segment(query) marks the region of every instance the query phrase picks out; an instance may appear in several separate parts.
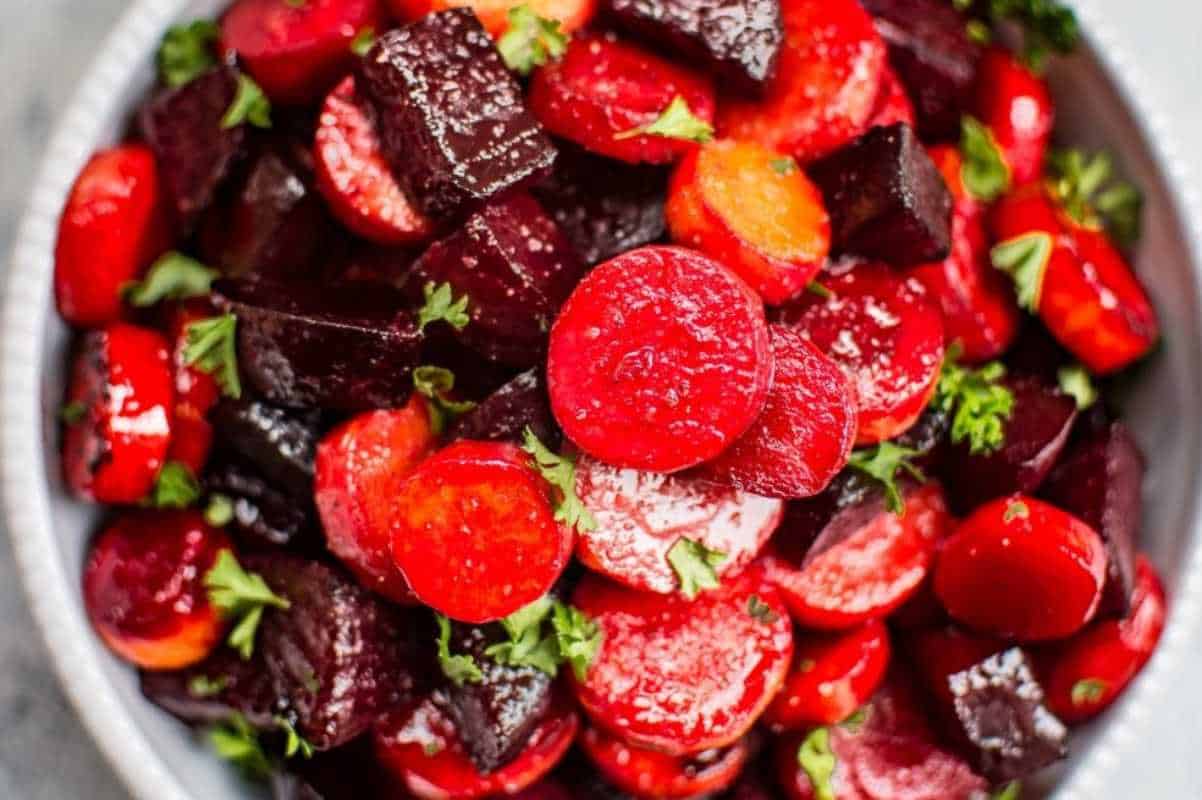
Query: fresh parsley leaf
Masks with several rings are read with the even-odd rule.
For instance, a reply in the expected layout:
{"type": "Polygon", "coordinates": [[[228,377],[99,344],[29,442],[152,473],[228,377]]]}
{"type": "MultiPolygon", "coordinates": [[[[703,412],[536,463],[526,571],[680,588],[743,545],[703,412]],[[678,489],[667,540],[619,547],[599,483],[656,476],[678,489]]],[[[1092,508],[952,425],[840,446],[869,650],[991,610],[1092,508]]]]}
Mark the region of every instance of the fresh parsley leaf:
{"type": "Polygon", "coordinates": [[[837,800],[833,785],[833,778],[837,765],[837,760],[830,747],[830,730],[826,727],[819,727],[810,732],[799,747],[797,754],[798,763],[809,779],[816,800],[837,800]]]}
{"type": "Polygon", "coordinates": [[[227,677],[221,676],[214,678],[202,674],[198,674],[191,678],[187,685],[188,693],[195,698],[210,698],[219,694],[227,688],[229,682],[227,677]]]}
{"type": "Polygon", "coordinates": [[[796,160],[791,157],[786,156],[770,160],[769,165],[774,172],[781,176],[788,176],[793,174],[797,171],[798,167],[796,160]]]}
{"type": "Polygon", "coordinates": [[[1104,190],[1094,198],[1094,205],[1105,221],[1109,232],[1122,247],[1129,247],[1139,240],[1142,226],[1143,196],[1139,189],[1130,183],[1120,183],[1104,190]]]}
{"type": "Polygon", "coordinates": [[[869,706],[859,708],[848,717],[839,723],[840,727],[853,732],[858,731],[864,724],[870,712],[869,706]]]}
{"type": "Polygon", "coordinates": [[[1019,501],[1012,501],[1006,508],[1003,514],[1003,523],[1009,523],[1016,519],[1025,519],[1029,518],[1030,510],[1026,503],[1019,501]]]}
{"type": "Polygon", "coordinates": [[[303,8],[306,4],[308,0],[283,0],[287,5],[293,8],[303,8]]]}
{"type": "Polygon", "coordinates": [[[188,24],[175,26],[168,29],[160,45],[157,58],[160,77],[166,86],[174,88],[184,85],[218,63],[213,49],[220,36],[220,29],[214,22],[207,20],[198,20],[188,24]]]}
{"type": "Polygon", "coordinates": [[[253,728],[241,714],[233,712],[225,722],[209,729],[207,734],[210,744],[220,757],[236,765],[247,777],[258,780],[267,778],[272,773],[272,766],[263,749],[253,728]]]}
{"type": "Polygon", "coordinates": [[[1094,404],[1098,397],[1098,393],[1092,382],[1089,372],[1080,363],[1061,367],[1058,371],[1058,383],[1062,392],[1073,397],[1079,410],[1083,410],[1094,404]]]}
{"type": "Polygon", "coordinates": [[[1021,781],[1015,780],[1006,784],[999,789],[991,796],[991,800],[1019,800],[1021,793],[1021,781]]]}
{"type": "Polygon", "coordinates": [[[667,553],[667,559],[679,579],[681,592],[689,599],[693,599],[703,590],[713,589],[721,585],[715,569],[728,558],[725,553],[708,548],[699,542],[682,536],[667,553]]]}
{"type": "Polygon", "coordinates": [[[509,640],[491,645],[485,650],[485,654],[501,664],[534,667],[552,676],[556,675],[561,660],[555,634],[542,635],[543,623],[552,612],[554,603],[550,597],[544,596],[501,620],[501,624],[509,635],[509,640]]]}
{"type": "Polygon", "coordinates": [[[1077,682],[1071,687],[1070,696],[1073,706],[1081,706],[1093,704],[1101,700],[1109,685],[1107,681],[1095,678],[1087,678],[1077,682]]]}
{"type": "Polygon", "coordinates": [[[828,287],[817,281],[810,281],[806,287],[806,291],[822,299],[832,299],[835,295],[828,287]]]}
{"type": "Polygon", "coordinates": [[[466,683],[477,683],[483,680],[484,675],[470,654],[454,655],[450,653],[449,644],[451,632],[451,624],[449,619],[443,615],[435,613],[439,634],[436,641],[438,658],[441,670],[446,677],[458,686],[462,686],[466,683]]]}
{"type": "Polygon", "coordinates": [[[1014,281],[1019,305],[1033,313],[1038,312],[1044,276],[1054,248],[1053,235],[1043,231],[1033,231],[1002,242],[994,246],[990,252],[991,261],[994,267],[1009,274],[1014,281]]]}
{"type": "Polygon", "coordinates": [[[470,298],[466,294],[457,300],[454,300],[450,282],[437,285],[433,282],[428,282],[423,288],[425,303],[418,313],[419,330],[424,330],[427,325],[436,321],[444,321],[457,330],[462,330],[471,321],[467,311],[470,298]]]}
{"type": "Polygon", "coordinates": [[[766,624],[772,624],[778,619],[778,615],[773,611],[771,607],[758,596],[753,594],[749,599],[748,606],[748,612],[751,617],[766,624]]]}
{"type": "Polygon", "coordinates": [[[454,389],[455,376],[449,369],[427,365],[414,368],[413,378],[416,391],[427,399],[427,405],[432,431],[436,434],[440,434],[445,430],[447,423],[456,417],[476,407],[476,403],[469,401],[456,401],[448,399],[446,395],[454,389]]]}
{"type": "Polygon", "coordinates": [[[243,73],[238,75],[238,85],[236,95],[221,120],[221,129],[231,129],[247,123],[259,128],[268,129],[272,127],[270,102],[263,91],[251,77],[243,73]]]}
{"type": "Polygon", "coordinates": [[[68,426],[76,424],[84,419],[88,412],[88,405],[80,401],[74,401],[64,405],[60,410],[59,415],[61,420],[68,426]]]}
{"type": "Polygon", "coordinates": [[[648,124],[615,134],[614,139],[621,140],[646,135],[705,143],[713,139],[714,131],[711,124],[693,114],[684,98],[678,94],[654,121],[648,124]]]}
{"type": "Polygon", "coordinates": [[[377,33],[375,28],[371,26],[365,26],[359,30],[350,45],[350,49],[353,54],[362,57],[367,54],[377,39],[377,33]]]}
{"type": "Polygon", "coordinates": [[[1073,10],[1055,0],[987,0],[985,10],[989,18],[996,23],[1004,20],[1014,22],[1022,28],[1024,48],[1021,55],[1027,65],[1037,71],[1042,70],[1049,55],[1054,52],[1063,54],[1072,52],[1079,40],[1079,26],[1073,10]]]}
{"type": "Polygon", "coordinates": [[[543,478],[558,491],[559,497],[555,510],[555,519],[581,532],[595,531],[598,525],[591,511],[582,503],[576,492],[575,460],[571,457],[558,455],[547,448],[538,438],[531,428],[526,427],[523,433],[524,443],[522,449],[532,456],[535,468],[543,478]]]}
{"type": "Polygon", "coordinates": [[[224,494],[214,493],[210,497],[204,513],[205,522],[214,527],[223,527],[227,525],[233,520],[235,510],[233,500],[224,494]]]}
{"type": "Polygon", "coordinates": [[[985,454],[998,450],[1005,441],[1005,423],[1013,414],[1014,394],[999,381],[1005,374],[1005,367],[999,362],[991,362],[975,370],[955,364],[959,349],[954,347],[946,353],[932,406],[951,417],[950,437],[953,443],[968,441],[972,454],[985,454]]]}
{"type": "Polygon", "coordinates": [[[1054,150],[1048,158],[1049,188],[1069,216],[1082,225],[1095,228],[1105,224],[1114,238],[1123,246],[1129,246],[1139,239],[1143,199],[1138,189],[1133,184],[1114,180],[1111,160],[1106,153],[1089,154],[1077,149],[1054,150]]]}
{"type": "Polygon", "coordinates": [[[570,664],[577,681],[584,681],[602,645],[603,635],[598,625],[577,608],[556,601],[553,608],[552,622],[560,659],[570,664]]]}
{"type": "Polygon", "coordinates": [[[236,342],[236,331],[237,319],[232,313],[195,321],[186,325],[185,334],[187,342],[184,352],[184,360],[186,364],[213,375],[225,395],[236,399],[241,397],[241,386],[238,372],[236,342]]]}
{"type": "Polygon", "coordinates": [[[176,461],[168,461],[161,469],[146,501],[149,506],[160,509],[183,509],[192,506],[201,496],[201,486],[188,466],[176,461]]]}
{"type": "Polygon", "coordinates": [[[253,653],[254,638],[265,608],[289,609],[291,605],[289,601],[273,592],[260,575],[245,571],[231,551],[222,549],[213,566],[204,577],[204,584],[208,591],[209,600],[226,618],[239,620],[226,641],[247,661],[253,653]]]}
{"type": "Polygon", "coordinates": [[[136,307],[148,307],[166,299],[181,299],[209,294],[212,282],[219,276],[218,271],[176,251],[171,251],[160,257],[152,266],[142,281],[130,284],[124,290],[125,300],[136,307]]]}
{"type": "Polygon", "coordinates": [[[532,629],[537,631],[543,622],[553,610],[554,603],[550,596],[543,596],[501,620],[501,625],[513,640],[517,640],[532,629]]]}
{"type": "Polygon", "coordinates": [[[961,179],[968,191],[975,197],[986,202],[991,202],[1009,189],[1011,182],[1011,173],[989,128],[975,118],[965,115],[961,121],[960,151],[962,158],[961,179]]]}
{"type": "Polygon", "coordinates": [[[529,74],[534,67],[544,65],[550,60],[561,57],[567,50],[568,37],[561,31],[559,21],[538,16],[526,3],[510,9],[508,13],[508,29],[496,44],[505,63],[510,69],[523,75],[529,74]]]}
{"type": "Polygon", "coordinates": [[[984,21],[977,19],[973,19],[966,22],[965,27],[965,31],[970,41],[980,45],[987,45],[992,42],[993,36],[991,28],[984,21]]]}
{"type": "Polygon", "coordinates": [[[273,718],[277,726],[286,736],[284,752],[285,758],[291,758],[299,754],[306,759],[312,758],[314,753],[313,745],[302,737],[291,722],[283,717],[277,716],[273,718]]]}
{"type": "Polygon", "coordinates": [[[921,483],[926,480],[925,476],[909,459],[921,454],[918,450],[901,446],[889,441],[883,441],[871,448],[853,451],[847,465],[880,482],[884,489],[886,497],[886,507],[892,512],[899,515],[904,514],[905,504],[897,484],[897,471],[902,470],[921,483]]]}

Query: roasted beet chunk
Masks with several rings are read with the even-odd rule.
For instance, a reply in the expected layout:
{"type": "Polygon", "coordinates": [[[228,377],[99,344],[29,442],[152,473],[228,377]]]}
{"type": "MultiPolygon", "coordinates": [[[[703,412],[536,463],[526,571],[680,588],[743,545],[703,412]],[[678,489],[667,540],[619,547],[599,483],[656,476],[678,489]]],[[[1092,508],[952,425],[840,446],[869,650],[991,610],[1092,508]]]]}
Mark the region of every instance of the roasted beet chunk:
{"type": "Polygon", "coordinates": [[[184,670],[168,671],[143,671],[140,676],[142,693],[154,703],[185,722],[199,725],[216,723],[227,719],[231,712],[241,713],[253,727],[265,730],[275,726],[273,716],[281,710],[272,681],[265,671],[263,660],[257,655],[246,661],[233,648],[221,647],[199,664],[184,670]]]}
{"type": "Polygon", "coordinates": [[[784,33],[779,0],[609,0],[610,11],[619,24],[633,33],[673,49],[690,61],[700,61],[742,91],[757,91],[773,76],[784,33]]]}
{"type": "Polygon", "coordinates": [[[221,122],[237,92],[238,76],[233,68],[221,67],[209,71],[178,88],[163,89],[146,104],[140,113],[140,126],[143,137],[155,153],[168,202],[174,213],[177,229],[185,235],[191,231],[199,214],[210,205],[219,186],[242,153],[245,132],[242,126],[225,129],[221,122]]]}
{"type": "Polygon", "coordinates": [[[560,144],[560,157],[551,176],[532,191],[574,246],[579,256],[589,265],[594,265],[628,250],[655,242],[665,234],[664,205],[668,174],[662,167],[627,164],[591,154],[574,145],[560,144]]]}
{"type": "Polygon", "coordinates": [[[1043,489],[1043,495],[1056,505],[1076,515],[1102,535],[1108,554],[1107,578],[1100,614],[1124,616],[1129,608],[1135,575],[1135,552],[1142,507],[1140,491],[1144,473],[1144,458],[1137,444],[1126,427],[1121,422],[1113,422],[1090,434],[1072,447],[1051,474],[1043,489]]]}
{"type": "Polygon", "coordinates": [[[317,407],[351,410],[402,405],[412,391],[411,369],[419,359],[421,334],[401,292],[389,285],[364,282],[329,284],[243,279],[217,282],[214,289],[217,306],[237,317],[238,364],[244,377],[257,392],[271,402],[290,407],[317,407]]]}
{"type": "Polygon", "coordinates": [[[265,615],[255,644],[278,695],[288,704],[284,716],[293,721],[300,735],[321,751],[346,743],[366,731],[383,712],[408,699],[414,688],[413,664],[417,646],[407,638],[414,625],[399,610],[379,600],[342,573],[326,565],[289,556],[275,555],[246,558],[246,568],[262,575],[272,589],[292,604],[287,610],[275,610],[265,615]]]}
{"type": "Polygon", "coordinates": [[[490,773],[509,762],[524,749],[530,736],[550,707],[552,677],[530,666],[508,666],[500,664],[485,652],[489,645],[509,639],[501,625],[473,626],[456,623],[452,625],[451,652],[470,654],[484,676],[480,682],[466,682],[461,686],[451,685],[434,697],[454,722],[468,754],[482,773],[490,773]]]}
{"type": "Polygon", "coordinates": [[[989,657],[967,669],[950,675],[947,680],[961,733],[974,750],[976,766],[985,775],[998,783],[1024,777],[1066,756],[1067,729],[1045,706],[1043,690],[1035,680],[1027,655],[1019,648],[1012,648],[989,657]]]}
{"type": "Polygon", "coordinates": [[[412,278],[416,286],[450,283],[455,298],[467,295],[470,322],[456,333],[463,342],[490,359],[520,367],[528,367],[538,363],[545,348],[547,334],[559,308],[583,274],[585,268],[555,223],[529,194],[517,193],[470,216],[459,231],[430,246],[413,268],[412,278]]]}
{"type": "Polygon", "coordinates": [[[950,4],[939,0],[862,0],[864,6],[875,18],[876,28],[888,45],[890,61],[914,102],[918,130],[924,139],[948,139],[957,136],[961,117],[973,88],[981,51],[968,37],[965,17],[950,4]]]}
{"type": "Polygon", "coordinates": [[[540,125],[525,109],[520,87],[505,67],[493,43],[470,9],[456,9],[433,14],[381,37],[362,61],[359,83],[376,110],[383,149],[394,170],[423,212],[436,219],[454,216],[505,191],[539,178],[552,167],[556,151],[540,125]]]}
{"type": "Polygon", "coordinates": [[[551,449],[558,450],[562,435],[551,412],[542,370],[535,368],[522,373],[507,383],[465,415],[459,418],[449,431],[449,438],[482,441],[499,441],[522,442],[524,430],[528,427],[551,449]]]}
{"type": "Polygon", "coordinates": [[[277,546],[285,546],[293,544],[314,530],[313,510],[309,502],[298,503],[296,498],[279,489],[259,474],[258,470],[237,460],[222,460],[208,468],[203,484],[209,493],[223,495],[232,502],[233,510],[231,526],[242,538],[256,543],[277,546]]]}
{"type": "Polygon", "coordinates": [[[214,408],[211,419],[222,441],[254,465],[269,479],[297,499],[311,500],[316,447],[320,432],[320,414],[315,411],[293,411],[275,407],[260,401],[225,399],[214,408]]]}
{"type": "Polygon", "coordinates": [[[812,165],[808,171],[823,192],[831,218],[833,245],[837,251],[878,259],[901,266],[942,260],[950,250],[952,198],[940,173],[909,126],[898,123],[887,127],[876,127],[857,140],[812,165]]]}

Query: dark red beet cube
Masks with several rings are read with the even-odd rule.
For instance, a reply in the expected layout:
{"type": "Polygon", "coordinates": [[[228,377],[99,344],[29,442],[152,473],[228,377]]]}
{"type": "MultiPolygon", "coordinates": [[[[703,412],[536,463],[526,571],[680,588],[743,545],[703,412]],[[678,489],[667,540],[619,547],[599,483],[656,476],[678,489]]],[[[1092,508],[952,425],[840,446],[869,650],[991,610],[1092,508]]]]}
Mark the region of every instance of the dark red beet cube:
{"type": "Polygon", "coordinates": [[[509,640],[501,625],[473,626],[454,622],[450,642],[451,652],[471,655],[484,675],[480,682],[466,682],[461,686],[449,685],[435,695],[435,700],[454,722],[460,738],[473,762],[482,773],[490,773],[512,761],[522,750],[551,705],[552,677],[532,667],[502,665],[484,651],[492,644],[509,640]]]}
{"type": "Polygon", "coordinates": [[[890,61],[913,101],[917,117],[917,129],[924,139],[948,140],[958,137],[961,116],[966,108],[975,80],[982,49],[968,38],[966,18],[949,3],[939,0],[861,0],[864,6],[875,18],[876,28],[888,45],[890,61]]]}
{"type": "Polygon", "coordinates": [[[1107,580],[1099,612],[1106,615],[1125,616],[1129,608],[1135,579],[1135,554],[1142,509],[1141,490],[1145,467],[1144,457],[1127,427],[1116,421],[1104,426],[1073,444],[1050,475],[1041,492],[1051,502],[1085,521],[1102,536],[1108,553],[1107,580]]]}
{"type": "Polygon", "coordinates": [[[185,235],[191,232],[200,214],[213,202],[218,188],[242,155],[246,136],[244,125],[224,130],[221,122],[237,92],[238,72],[230,67],[218,67],[177,88],[162,89],[150,99],[140,112],[139,122],[142,135],[156,155],[161,177],[178,232],[185,235]]]}
{"type": "Polygon", "coordinates": [[[664,211],[668,174],[662,167],[629,164],[591,154],[575,145],[559,144],[560,156],[551,175],[532,190],[586,263],[593,266],[626,251],[661,240],[666,231],[664,211]]]}
{"type": "Polygon", "coordinates": [[[904,266],[941,260],[947,256],[950,248],[953,200],[940,172],[911,128],[902,122],[886,127],[876,127],[855,141],[811,165],[807,171],[823,192],[831,219],[832,244],[835,250],[904,266]]]}
{"type": "Polygon", "coordinates": [[[143,671],[140,676],[141,691],[149,700],[183,721],[192,724],[213,724],[225,721],[233,711],[242,714],[253,727],[267,731],[277,726],[273,718],[278,713],[276,692],[261,656],[257,653],[249,660],[243,660],[238,652],[222,645],[201,663],[183,670],[167,671],[143,671]],[[220,687],[216,692],[211,687],[220,687]]]}
{"type": "Polygon", "coordinates": [[[256,468],[237,459],[223,458],[206,468],[203,483],[209,495],[220,494],[230,499],[233,506],[233,514],[229,528],[241,543],[282,547],[316,540],[316,518],[311,502],[298,503],[294,497],[264,478],[256,468]]]}
{"type": "Polygon", "coordinates": [[[784,35],[780,0],[609,0],[609,10],[619,25],[634,34],[675,51],[690,63],[701,62],[740,91],[759,91],[772,76],[784,35]]]}
{"type": "Polygon", "coordinates": [[[261,396],[277,405],[354,410],[399,406],[406,401],[413,388],[410,370],[418,364],[422,338],[402,291],[389,285],[364,282],[329,284],[243,279],[216,283],[213,297],[220,308],[237,316],[238,364],[242,375],[261,396]]]}
{"type": "Polygon", "coordinates": [[[358,84],[375,109],[384,153],[405,188],[425,214],[437,220],[459,216],[501,193],[543,177],[552,166],[557,152],[539,123],[526,111],[520,86],[502,62],[494,44],[470,9],[455,9],[433,14],[382,36],[361,62],[358,84]]]}
{"type": "Polygon", "coordinates": [[[1000,449],[989,453],[972,454],[967,441],[946,449],[942,457],[942,476],[949,488],[948,497],[957,512],[963,513],[988,500],[1016,492],[1033,493],[1043,482],[1063,451],[1077,416],[1075,399],[1034,377],[1016,376],[1005,379],[1005,384],[1014,394],[1013,410],[1004,427],[1005,439],[1000,449]]]}
{"type": "Polygon", "coordinates": [[[524,430],[528,427],[551,449],[556,450],[563,437],[552,414],[542,369],[534,368],[519,375],[501,387],[454,423],[447,434],[450,439],[467,439],[475,441],[504,441],[522,443],[524,430]]]}
{"type": "Polygon", "coordinates": [[[280,408],[255,400],[225,398],[211,412],[210,418],[223,445],[233,449],[243,458],[255,466],[267,478],[298,500],[311,501],[316,447],[321,434],[320,413],[314,410],[300,411],[280,408]]]}
{"type": "Polygon", "coordinates": [[[547,334],[559,308],[585,272],[584,266],[556,224],[529,194],[517,193],[470,216],[460,230],[430,246],[414,266],[411,278],[415,290],[430,282],[437,284],[450,282],[455,299],[467,294],[470,322],[456,334],[461,340],[487,358],[518,367],[529,367],[539,362],[545,349],[547,334]]]}
{"type": "Polygon", "coordinates": [[[1029,658],[1021,648],[1011,648],[983,660],[967,669],[950,675],[947,680],[960,733],[972,748],[975,763],[983,775],[998,783],[1023,778],[1066,756],[1067,728],[1045,707],[1043,690],[1036,681],[1029,658]]]}

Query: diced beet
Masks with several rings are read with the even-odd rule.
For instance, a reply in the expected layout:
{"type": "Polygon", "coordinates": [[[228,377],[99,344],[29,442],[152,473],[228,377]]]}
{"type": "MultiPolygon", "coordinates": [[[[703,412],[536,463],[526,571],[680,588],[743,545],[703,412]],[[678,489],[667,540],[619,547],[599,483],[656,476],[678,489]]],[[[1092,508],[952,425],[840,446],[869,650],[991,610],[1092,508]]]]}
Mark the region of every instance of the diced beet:
{"type": "Polygon", "coordinates": [[[450,283],[455,298],[467,295],[470,323],[456,333],[464,342],[489,358],[519,367],[529,367],[540,361],[545,348],[546,335],[559,309],[583,274],[584,266],[555,223],[527,193],[516,193],[471,215],[459,231],[431,245],[413,267],[411,278],[415,289],[430,284],[450,283]]]}
{"type": "Polygon", "coordinates": [[[1135,575],[1135,555],[1142,510],[1141,490],[1146,462],[1138,445],[1125,425],[1116,421],[1087,436],[1072,446],[1049,476],[1041,491],[1042,495],[1058,506],[1074,514],[1093,527],[1102,537],[1107,549],[1107,582],[1100,611],[1104,615],[1124,616],[1128,612],[1135,575]]]}
{"type": "Polygon", "coordinates": [[[1072,357],[1039,320],[1028,318],[1020,330],[1014,344],[1005,355],[1004,362],[1010,372],[1017,374],[1037,376],[1047,383],[1055,383],[1060,369],[1073,363],[1072,357]]]}
{"type": "Polygon", "coordinates": [[[314,410],[296,411],[279,408],[257,400],[236,400],[225,398],[213,409],[211,418],[224,445],[232,448],[261,471],[263,475],[297,499],[307,502],[311,500],[315,452],[320,433],[320,414],[314,410]]]}
{"type": "Polygon", "coordinates": [[[910,127],[901,122],[887,127],[876,127],[858,139],[810,166],[807,171],[822,190],[831,219],[832,244],[835,251],[854,254],[903,266],[944,259],[950,251],[953,201],[941,174],[910,127]]]}
{"type": "Polygon", "coordinates": [[[998,783],[1023,778],[1066,756],[1067,728],[1045,707],[1043,690],[1035,680],[1028,656],[1021,648],[1010,648],[948,677],[948,684],[963,736],[975,749],[974,760],[983,774],[998,783]]]}
{"type": "Polygon", "coordinates": [[[175,218],[176,229],[182,234],[190,233],[198,217],[213,201],[219,186],[242,155],[246,134],[243,126],[224,129],[221,122],[236,95],[239,74],[230,67],[217,67],[177,88],[162,89],[142,109],[139,120],[142,135],[156,155],[164,188],[175,218]]]}
{"type": "Polygon", "coordinates": [[[560,155],[550,176],[532,190],[586,264],[594,265],[628,250],[655,242],[663,237],[666,230],[663,211],[668,174],[662,168],[646,165],[631,165],[591,154],[576,145],[560,144],[560,155]]]}
{"type": "Polygon", "coordinates": [[[1032,493],[1041,485],[1064,449],[1077,414],[1075,399],[1035,378],[1014,376],[1005,378],[1003,383],[1014,394],[1013,412],[1004,425],[1005,440],[1000,449],[989,453],[972,454],[969,441],[948,447],[942,455],[941,474],[950,489],[949,496],[956,511],[963,514],[988,500],[1015,492],[1032,493]]]}
{"type": "Polygon", "coordinates": [[[279,697],[286,706],[283,716],[294,720],[298,733],[320,751],[338,746],[365,732],[381,714],[411,698],[417,678],[413,669],[419,648],[412,640],[414,626],[401,611],[379,600],[342,573],[326,565],[289,556],[277,555],[246,557],[246,569],[259,573],[273,590],[292,603],[289,609],[266,612],[256,638],[256,646],[279,697]]]}
{"type": "Polygon", "coordinates": [[[739,91],[758,92],[774,74],[784,33],[779,0],[609,0],[609,11],[621,27],[654,43],[675,50],[686,62],[703,64],[739,91]]]}
{"type": "Polygon", "coordinates": [[[186,669],[166,672],[142,671],[140,675],[141,691],[149,700],[185,722],[196,725],[207,725],[222,722],[233,712],[241,713],[254,728],[268,731],[276,726],[274,717],[281,710],[275,687],[260,653],[245,661],[235,649],[221,646],[201,663],[186,669]]]}
{"type": "Polygon", "coordinates": [[[552,414],[542,369],[535,368],[522,373],[507,383],[453,423],[448,432],[448,439],[466,439],[478,441],[503,441],[522,443],[524,430],[529,427],[544,444],[557,452],[563,436],[552,414]]]}
{"type": "Polygon", "coordinates": [[[875,18],[876,28],[888,45],[890,61],[914,101],[918,121],[917,128],[922,138],[941,140],[954,138],[958,135],[960,119],[970,100],[982,49],[967,36],[967,19],[950,4],[939,0],[863,0],[863,5],[875,18]]]}
{"type": "Polygon", "coordinates": [[[273,546],[289,546],[315,539],[315,519],[309,501],[301,502],[266,479],[255,468],[236,459],[222,459],[209,467],[204,476],[204,486],[210,494],[222,494],[233,502],[232,530],[241,535],[240,540],[273,546]]]}
{"type": "Polygon", "coordinates": [[[347,410],[402,405],[412,391],[411,369],[418,364],[421,336],[403,293],[389,285],[364,282],[326,284],[245,279],[219,282],[213,287],[217,306],[237,316],[238,364],[243,376],[267,400],[284,406],[333,408],[347,410]]]}
{"type": "Polygon", "coordinates": [[[383,150],[399,179],[423,212],[436,219],[458,216],[502,193],[538,179],[549,171],[557,153],[539,124],[525,109],[519,84],[505,67],[493,43],[470,9],[461,8],[433,14],[381,37],[362,61],[357,84],[375,107],[383,150]]]}
{"type": "Polygon", "coordinates": [[[452,653],[470,655],[483,673],[482,680],[449,685],[435,695],[435,700],[453,721],[466,750],[479,771],[487,775],[510,762],[524,749],[530,737],[550,708],[552,700],[552,677],[534,667],[504,665],[484,653],[489,645],[508,640],[508,635],[499,625],[473,626],[454,623],[449,644],[452,653]],[[439,702],[440,695],[445,695],[445,702],[439,702]]]}

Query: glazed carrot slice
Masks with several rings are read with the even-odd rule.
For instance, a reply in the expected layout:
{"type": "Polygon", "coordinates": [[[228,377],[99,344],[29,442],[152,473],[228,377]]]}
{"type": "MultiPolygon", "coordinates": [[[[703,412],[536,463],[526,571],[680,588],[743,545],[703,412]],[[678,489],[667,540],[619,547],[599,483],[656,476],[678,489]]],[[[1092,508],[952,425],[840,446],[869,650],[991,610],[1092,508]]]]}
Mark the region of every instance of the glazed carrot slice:
{"type": "Polygon", "coordinates": [[[636,796],[661,800],[686,800],[723,791],[734,782],[750,757],[751,751],[745,740],[741,740],[727,748],[705,753],[695,758],[675,756],[632,746],[591,726],[585,730],[579,740],[580,746],[598,771],[615,787],[636,796]]]}

